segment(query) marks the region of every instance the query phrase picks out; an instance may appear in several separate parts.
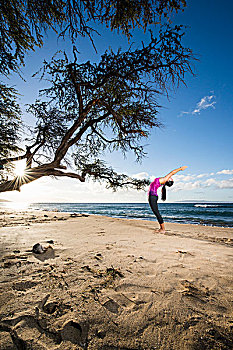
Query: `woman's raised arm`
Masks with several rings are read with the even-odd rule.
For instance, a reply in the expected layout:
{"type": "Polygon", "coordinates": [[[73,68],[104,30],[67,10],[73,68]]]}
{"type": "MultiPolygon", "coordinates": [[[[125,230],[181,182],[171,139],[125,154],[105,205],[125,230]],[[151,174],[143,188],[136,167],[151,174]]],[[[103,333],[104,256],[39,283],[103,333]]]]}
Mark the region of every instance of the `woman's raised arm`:
{"type": "Polygon", "coordinates": [[[168,181],[169,181],[170,178],[178,172],[182,170],[182,171],[186,169],[188,167],[186,166],[182,166],[182,167],[172,170],[170,173],[163,177],[161,177],[159,178],[160,184],[164,184],[168,181]]]}

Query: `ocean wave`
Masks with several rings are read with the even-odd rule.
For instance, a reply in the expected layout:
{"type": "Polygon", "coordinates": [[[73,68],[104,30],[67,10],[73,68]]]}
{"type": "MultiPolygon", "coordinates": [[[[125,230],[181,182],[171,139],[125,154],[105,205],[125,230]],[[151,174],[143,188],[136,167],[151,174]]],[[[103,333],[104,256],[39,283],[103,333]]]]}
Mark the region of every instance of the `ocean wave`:
{"type": "MultiPolygon", "coordinates": [[[[160,203],[159,207],[161,214],[165,221],[170,222],[174,222],[188,224],[196,224],[227,227],[233,227],[233,203],[218,203],[214,202],[204,203],[198,203],[198,201],[191,203],[160,203]]],[[[31,203],[28,207],[28,209],[35,210],[47,210],[74,213],[72,212],[96,215],[103,215],[113,217],[157,221],[156,217],[147,203],[31,203]]]]}
{"type": "Polygon", "coordinates": [[[195,204],[194,207],[201,207],[205,208],[210,207],[210,208],[215,207],[222,207],[222,205],[207,204],[195,204]]]}

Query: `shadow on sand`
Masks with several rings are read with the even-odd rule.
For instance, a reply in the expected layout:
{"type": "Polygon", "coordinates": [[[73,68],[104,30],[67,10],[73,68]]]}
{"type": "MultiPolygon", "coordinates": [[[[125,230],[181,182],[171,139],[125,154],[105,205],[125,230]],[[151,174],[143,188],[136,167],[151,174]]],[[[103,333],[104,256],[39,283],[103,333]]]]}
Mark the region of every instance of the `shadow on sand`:
{"type": "Polygon", "coordinates": [[[33,253],[33,256],[39,260],[43,262],[46,260],[50,259],[54,259],[56,256],[55,257],[55,252],[53,248],[50,245],[46,250],[46,251],[41,254],[37,254],[33,253]]]}

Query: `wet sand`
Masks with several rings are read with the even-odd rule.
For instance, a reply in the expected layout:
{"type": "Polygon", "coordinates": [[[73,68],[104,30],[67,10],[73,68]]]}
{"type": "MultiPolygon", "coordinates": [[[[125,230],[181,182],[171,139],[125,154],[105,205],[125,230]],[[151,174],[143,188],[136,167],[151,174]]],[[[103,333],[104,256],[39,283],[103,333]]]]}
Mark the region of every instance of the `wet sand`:
{"type": "Polygon", "coordinates": [[[158,233],[157,223],[150,221],[119,219],[100,216],[36,211],[32,212],[1,210],[0,217],[1,268],[0,307],[0,349],[67,350],[75,349],[100,350],[137,350],[147,349],[178,350],[233,349],[232,266],[233,229],[195,225],[166,224],[167,230],[165,234],[158,233]],[[44,254],[33,254],[32,248],[37,242],[47,249],[44,254]]]}

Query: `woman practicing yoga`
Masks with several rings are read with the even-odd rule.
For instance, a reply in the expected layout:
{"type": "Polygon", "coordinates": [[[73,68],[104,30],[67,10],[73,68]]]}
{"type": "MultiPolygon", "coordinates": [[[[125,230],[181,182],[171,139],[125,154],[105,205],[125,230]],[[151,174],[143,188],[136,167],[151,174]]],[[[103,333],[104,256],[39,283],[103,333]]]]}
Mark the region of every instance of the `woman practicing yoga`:
{"type": "Polygon", "coordinates": [[[153,182],[150,184],[149,191],[149,203],[151,208],[153,212],[156,216],[160,226],[159,232],[164,233],[165,233],[165,227],[163,219],[159,213],[157,201],[158,201],[158,196],[157,191],[160,186],[163,185],[162,190],[162,200],[165,201],[166,199],[166,186],[170,187],[173,185],[173,181],[172,176],[176,174],[178,172],[187,168],[187,166],[183,166],[181,167],[170,172],[170,173],[163,177],[155,178],[153,182]]]}

